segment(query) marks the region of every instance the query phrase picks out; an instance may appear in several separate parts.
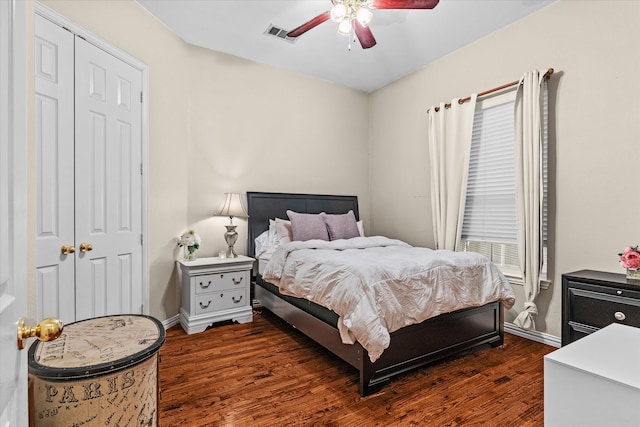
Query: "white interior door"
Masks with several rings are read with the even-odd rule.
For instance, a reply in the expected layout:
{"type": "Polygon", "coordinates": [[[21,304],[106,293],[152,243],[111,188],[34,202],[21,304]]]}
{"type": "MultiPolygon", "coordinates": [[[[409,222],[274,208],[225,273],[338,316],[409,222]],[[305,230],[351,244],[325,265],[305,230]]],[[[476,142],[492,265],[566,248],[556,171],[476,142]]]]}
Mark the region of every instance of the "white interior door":
{"type": "Polygon", "coordinates": [[[37,178],[36,223],[36,263],[38,319],[56,317],[67,323],[75,321],[75,254],[61,254],[62,245],[75,246],[74,216],[74,34],[36,14],[35,19],[35,87],[37,178]]]}
{"type": "Polygon", "coordinates": [[[78,252],[76,271],[76,320],[98,316],[122,313],[143,313],[142,276],[142,166],[141,133],[141,95],[142,75],[140,71],[76,36],[75,103],[76,145],[75,149],[76,203],[76,240],[78,252]],[[81,247],[90,243],[92,250],[83,252],[81,247]]]}
{"type": "Polygon", "coordinates": [[[36,93],[37,219],[37,258],[38,318],[56,317],[67,323],[98,316],[126,313],[143,313],[144,291],[142,244],[143,205],[142,194],[142,71],[45,18],[36,14],[36,93]],[[76,252],[65,255],[60,252],[63,245],[73,247],[76,252]]]}
{"type": "Polygon", "coordinates": [[[0,2],[0,276],[0,427],[19,427],[28,425],[27,408],[27,377],[26,352],[17,350],[17,322],[19,317],[26,315],[26,154],[25,123],[26,119],[25,86],[26,67],[25,63],[26,47],[24,43],[26,22],[24,1],[4,1],[0,2]]]}

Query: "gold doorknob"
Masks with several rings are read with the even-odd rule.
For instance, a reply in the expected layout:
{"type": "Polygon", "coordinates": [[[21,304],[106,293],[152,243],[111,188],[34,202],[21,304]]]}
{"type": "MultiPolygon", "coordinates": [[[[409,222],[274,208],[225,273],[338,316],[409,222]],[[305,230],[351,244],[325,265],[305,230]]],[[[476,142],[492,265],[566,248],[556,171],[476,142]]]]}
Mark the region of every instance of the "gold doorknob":
{"type": "Polygon", "coordinates": [[[61,248],[61,253],[65,255],[71,254],[75,252],[75,249],[73,245],[63,245],[61,248]]]}
{"type": "Polygon", "coordinates": [[[93,247],[92,248],[92,244],[86,243],[81,243],[79,247],[81,252],[85,252],[92,251],[93,247]]]}
{"type": "Polygon", "coordinates": [[[18,349],[23,350],[26,346],[27,338],[36,337],[42,341],[50,341],[59,337],[63,330],[63,324],[61,320],[54,318],[47,318],[43,320],[37,325],[32,327],[30,326],[25,326],[25,319],[23,316],[18,322],[18,328],[17,339],[18,349]]]}

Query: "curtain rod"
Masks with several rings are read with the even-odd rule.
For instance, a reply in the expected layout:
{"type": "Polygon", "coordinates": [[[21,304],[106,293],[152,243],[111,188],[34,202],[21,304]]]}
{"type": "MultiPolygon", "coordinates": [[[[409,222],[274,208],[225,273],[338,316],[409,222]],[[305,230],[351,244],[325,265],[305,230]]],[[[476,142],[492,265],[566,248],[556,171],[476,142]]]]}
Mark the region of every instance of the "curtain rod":
{"type": "MultiPolygon", "coordinates": [[[[519,84],[521,80],[517,80],[482,92],[477,94],[478,97],[484,96],[519,84]]],[[[544,75],[544,79],[548,80],[553,73],[554,69],[550,67],[544,75]]],[[[464,98],[458,99],[458,103],[461,104],[470,100],[472,97],[468,97],[464,98]]],[[[445,108],[451,108],[451,103],[445,104],[445,108]]],[[[435,111],[438,112],[440,109],[440,107],[435,107],[435,111]]]]}

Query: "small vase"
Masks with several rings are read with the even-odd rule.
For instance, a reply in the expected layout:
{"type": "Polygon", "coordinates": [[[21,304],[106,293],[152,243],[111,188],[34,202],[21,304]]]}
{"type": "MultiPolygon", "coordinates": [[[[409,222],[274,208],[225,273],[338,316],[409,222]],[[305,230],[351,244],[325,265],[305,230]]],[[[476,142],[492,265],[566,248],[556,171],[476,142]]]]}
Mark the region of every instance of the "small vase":
{"type": "Polygon", "coordinates": [[[626,276],[627,280],[640,281],[640,269],[631,269],[627,268],[626,271],[626,276]]]}
{"type": "Polygon", "coordinates": [[[184,260],[187,261],[194,261],[197,259],[196,255],[196,251],[195,249],[191,249],[187,246],[185,246],[184,249],[184,260]]]}

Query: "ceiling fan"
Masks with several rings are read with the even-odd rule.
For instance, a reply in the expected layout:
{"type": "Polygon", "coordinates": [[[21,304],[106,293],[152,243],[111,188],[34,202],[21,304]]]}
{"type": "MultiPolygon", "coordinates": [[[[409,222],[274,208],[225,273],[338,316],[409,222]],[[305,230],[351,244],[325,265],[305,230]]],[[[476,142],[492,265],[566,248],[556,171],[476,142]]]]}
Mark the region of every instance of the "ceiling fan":
{"type": "Polygon", "coordinates": [[[331,0],[333,4],[331,10],[323,13],[287,33],[287,37],[294,38],[298,37],[322,23],[330,19],[338,24],[338,33],[345,35],[352,36],[354,32],[364,50],[372,47],[377,43],[369,27],[373,14],[371,9],[433,9],[439,2],[439,0],[331,0]]]}

